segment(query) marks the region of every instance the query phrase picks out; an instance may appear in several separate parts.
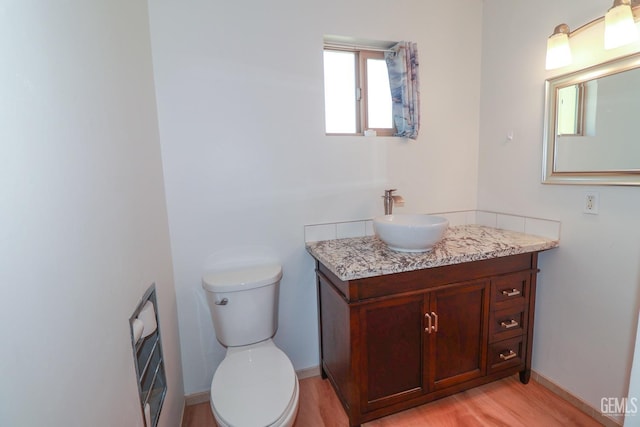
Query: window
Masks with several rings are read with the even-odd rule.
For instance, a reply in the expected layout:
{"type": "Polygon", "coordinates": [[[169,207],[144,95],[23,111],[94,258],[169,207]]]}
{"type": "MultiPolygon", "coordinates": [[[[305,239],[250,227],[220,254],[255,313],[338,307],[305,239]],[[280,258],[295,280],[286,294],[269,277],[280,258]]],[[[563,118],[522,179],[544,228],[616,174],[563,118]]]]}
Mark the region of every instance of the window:
{"type": "Polygon", "coordinates": [[[393,135],[394,131],[393,127],[392,104],[388,73],[383,50],[379,49],[373,50],[325,46],[324,53],[325,120],[325,129],[327,134],[346,134],[363,135],[365,130],[375,130],[378,135],[393,135]]]}
{"type": "Polygon", "coordinates": [[[585,100],[584,93],[584,84],[580,83],[558,89],[557,98],[558,96],[557,114],[558,118],[557,129],[558,136],[577,135],[583,135],[584,104],[585,100]]]}

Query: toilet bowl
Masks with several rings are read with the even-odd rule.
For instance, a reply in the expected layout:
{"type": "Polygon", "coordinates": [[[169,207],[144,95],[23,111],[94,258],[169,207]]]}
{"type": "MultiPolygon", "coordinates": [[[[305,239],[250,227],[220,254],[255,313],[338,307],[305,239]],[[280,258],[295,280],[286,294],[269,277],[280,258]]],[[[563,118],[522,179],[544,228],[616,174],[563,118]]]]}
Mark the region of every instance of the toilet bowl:
{"type": "Polygon", "coordinates": [[[209,272],[203,276],[202,285],[206,291],[217,339],[227,350],[224,358],[214,373],[210,395],[211,408],[218,425],[224,427],[291,427],[297,415],[299,396],[298,380],[293,366],[285,353],[271,340],[277,330],[279,283],[283,273],[280,265],[267,265],[230,270],[209,272]]]}
{"type": "Polygon", "coordinates": [[[298,409],[299,393],[298,380],[292,365],[286,355],[270,340],[238,349],[231,349],[215,372],[211,388],[211,408],[218,425],[222,427],[263,427],[268,426],[289,427],[293,425],[298,409]]]}

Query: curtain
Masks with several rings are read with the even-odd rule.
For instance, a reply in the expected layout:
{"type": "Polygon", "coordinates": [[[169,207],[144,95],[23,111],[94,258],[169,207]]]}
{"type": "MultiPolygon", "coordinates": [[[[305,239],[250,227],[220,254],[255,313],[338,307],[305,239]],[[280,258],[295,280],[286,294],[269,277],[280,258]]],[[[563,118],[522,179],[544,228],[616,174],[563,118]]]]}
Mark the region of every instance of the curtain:
{"type": "Polygon", "coordinates": [[[409,42],[400,42],[384,53],[388,71],[391,91],[393,119],[397,131],[394,136],[401,136],[416,139],[418,135],[420,119],[419,102],[419,85],[417,44],[409,42]]]}

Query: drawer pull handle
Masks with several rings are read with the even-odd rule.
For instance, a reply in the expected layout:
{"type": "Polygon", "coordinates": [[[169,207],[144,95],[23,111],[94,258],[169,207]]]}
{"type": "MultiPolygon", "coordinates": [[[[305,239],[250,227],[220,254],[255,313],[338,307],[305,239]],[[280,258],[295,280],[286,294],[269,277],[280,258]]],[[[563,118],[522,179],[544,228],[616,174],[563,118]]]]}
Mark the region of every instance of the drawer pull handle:
{"type": "Polygon", "coordinates": [[[429,333],[430,335],[432,328],[432,320],[430,315],[428,314],[430,313],[425,313],[425,318],[427,319],[428,323],[426,329],[425,327],[425,332],[429,333]]]}
{"type": "Polygon", "coordinates": [[[434,322],[433,331],[436,332],[438,331],[438,316],[435,312],[431,312],[431,314],[434,318],[434,322]]]}
{"type": "Polygon", "coordinates": [[[502,352],[499,356],[503,361],[507,361],[517,357],[517,352],[516,354],[513,350],[509,350],[509,351],[506,355],[503,353],[502,352]]]}
{"type": "Polygon", "coordinates": [[[507,329],[513,328],[519,326],[519,324],[516,320],[512,319],[508,322],[508,323],[503,321],[503,322],[500,323],[501,327],[507,329]]]}
{"type": "Polygon", "coordinates": [[[511,290],[502,290],[502,294],[505,296],[510,297],[520,295],[520,291],[518,289],[514,288],[511,290]]]}

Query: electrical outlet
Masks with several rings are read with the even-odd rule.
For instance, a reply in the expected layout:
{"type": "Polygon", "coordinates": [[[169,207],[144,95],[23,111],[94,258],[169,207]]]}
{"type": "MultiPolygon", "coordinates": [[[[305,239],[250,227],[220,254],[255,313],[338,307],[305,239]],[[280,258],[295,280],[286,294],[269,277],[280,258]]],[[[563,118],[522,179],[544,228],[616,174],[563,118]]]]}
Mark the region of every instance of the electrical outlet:
{"type": "Polygon", "coordinates": [[[597,192],[586,192],[584,199],[584,205],[583,212],[589,214],[598,214],[599,208],[599,196],[597,192]]]}

